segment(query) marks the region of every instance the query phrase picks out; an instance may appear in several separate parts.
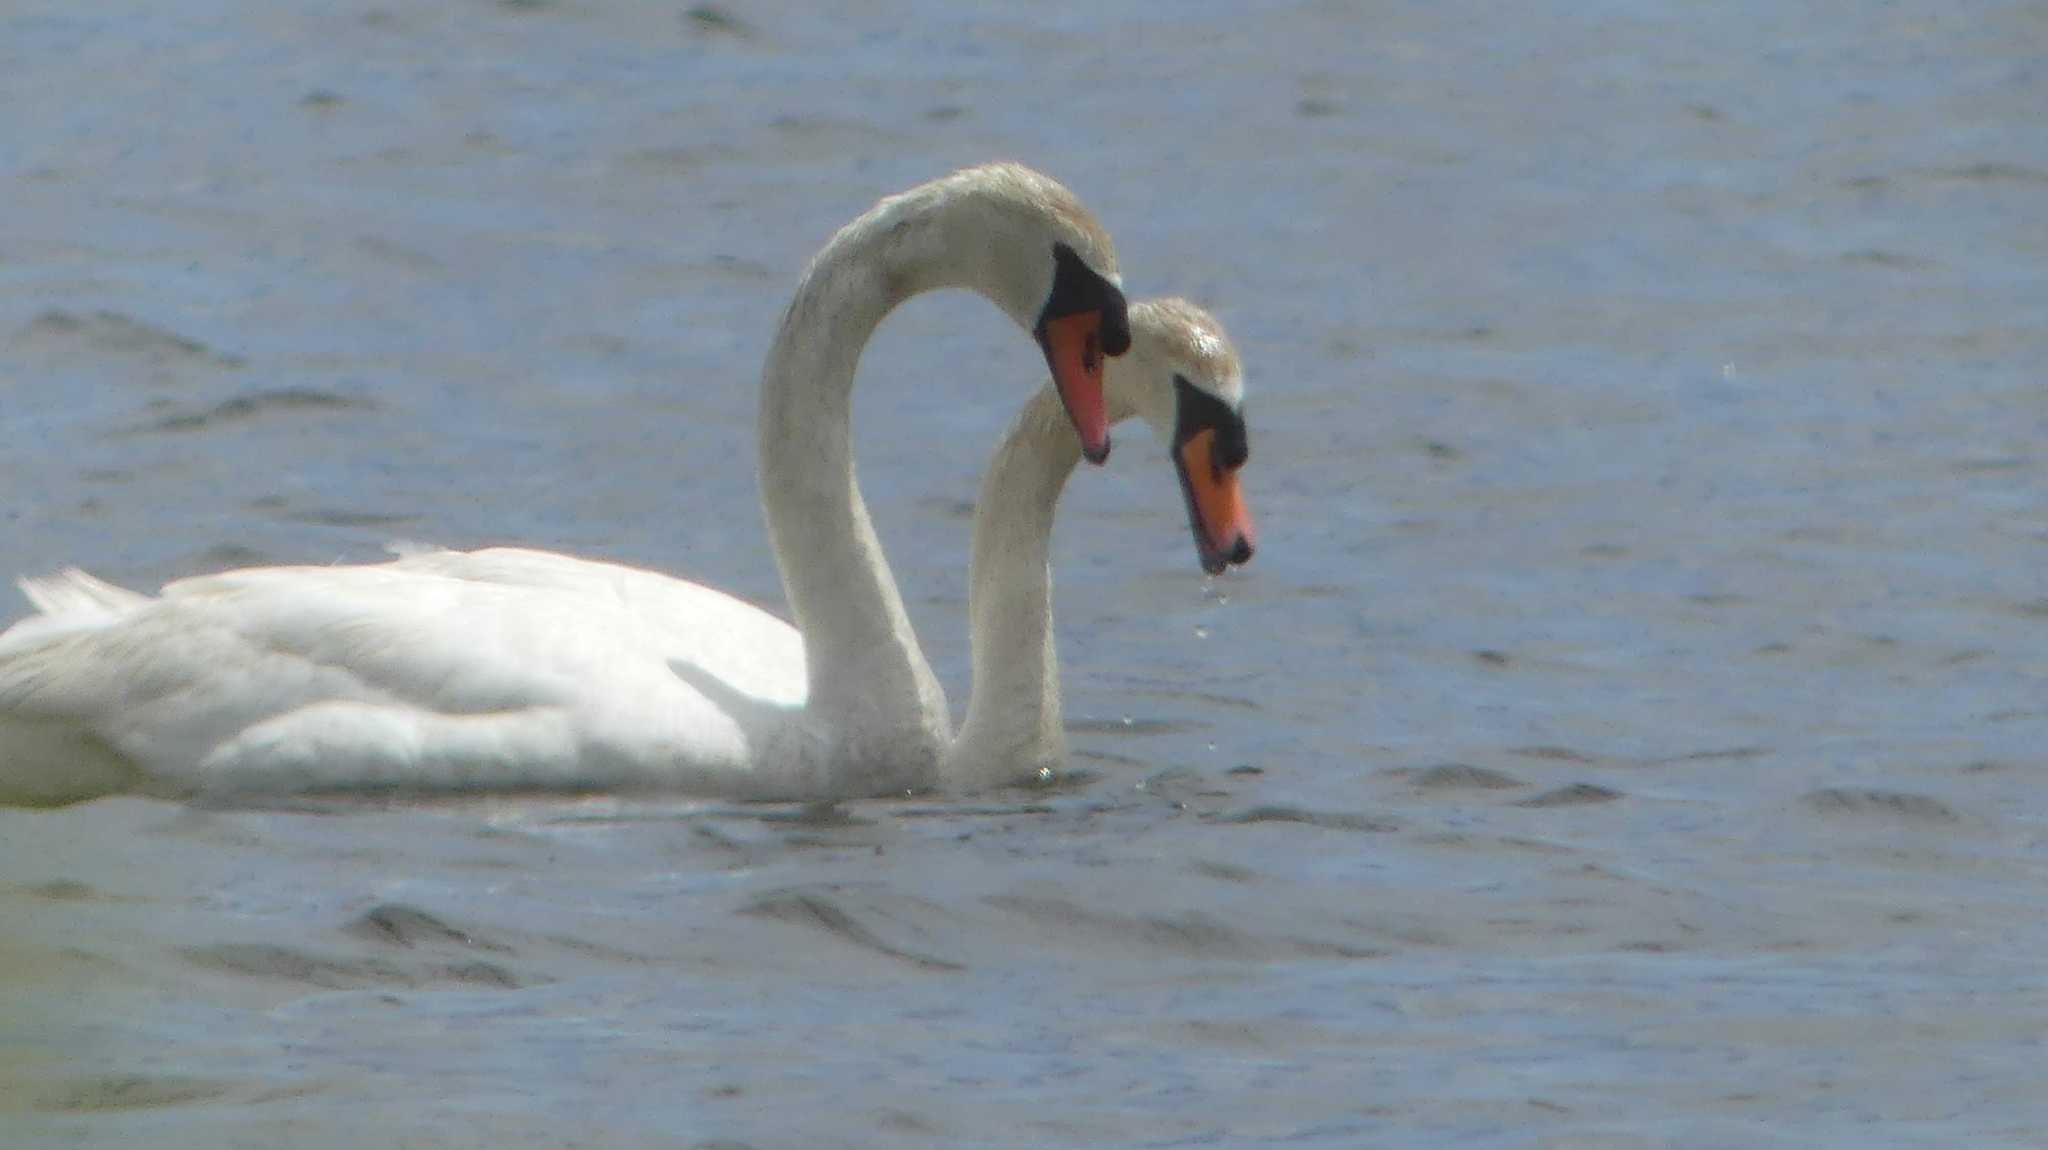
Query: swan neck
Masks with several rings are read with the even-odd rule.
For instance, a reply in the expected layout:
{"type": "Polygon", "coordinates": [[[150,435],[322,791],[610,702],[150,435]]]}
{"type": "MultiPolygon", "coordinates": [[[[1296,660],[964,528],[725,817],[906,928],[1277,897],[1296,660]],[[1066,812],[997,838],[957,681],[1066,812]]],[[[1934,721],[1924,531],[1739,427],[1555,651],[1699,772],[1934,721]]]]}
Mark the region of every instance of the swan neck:
{"type": "Polygon", "coordinates": [[[857,483],[851,452],[850,399],[860,354],[877,326],[902,301],[925,290],[960,285],[988,292],[976,263],[947,257],[949,252],[985,250],[986,245],[948,244],[944,198],[912,195],[894,197],[842,229],[812,262],[799,284],[764,367],[759,426],[760,484],[769,535],[794,620],[804,639],[808,677],[807,721],[820,734],[845,792],[932,787],[951,728],[945,698],[918,643],[857,483]]]}
{"type": "Polygon", "coordinates": [[[1054,512],[1063,487],[1081,458],[1079,440],[1068,425],[1057,394],[1042,388],[1006,432],[983,479],[972,534],[969,598],[973,677],[967,717],[947,759],[947,778],[982,785],[1021,781],[1043,768],[1058,768],[1064,761],[1064,737],[1051,608],[1050,546],[1054,512]]]}

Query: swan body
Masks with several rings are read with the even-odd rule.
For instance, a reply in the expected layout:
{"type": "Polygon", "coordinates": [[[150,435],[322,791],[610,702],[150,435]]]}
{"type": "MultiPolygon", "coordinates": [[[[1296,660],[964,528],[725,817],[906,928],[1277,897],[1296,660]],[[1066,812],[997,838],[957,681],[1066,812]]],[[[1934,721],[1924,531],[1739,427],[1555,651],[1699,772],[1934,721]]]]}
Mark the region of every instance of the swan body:
{"type": "MultiPolygon", "coordinates": [[[[1084,449],[1069,389],[1044,387],[1009,429],[985,479],[974,528],[971,598],[975,688],[958,741],[872,532],[846,450],[845,403],[857,347],[887,308],[847,305],[890,278],[888,259],[841,245],[856,222],[818,257],[792,304],[763,380],[763,501],[799,627],[712,588],[629,567],[524,549],[416,550],[379,565],[246,569],[177,581],[146,597],[75,571],[22,583],[38,612],[0,635],[0,799],[53,804],[126,789],[173,795],[393,789],[412,791],[671,789],[741,797],[836,798],[1016,780],[1063,758],[1046,558],[1054,502],[1084,449]],[[819,289],[821,267],[854,283],[819,289]]],[[[1163,431],[1189,404],[1173,392],[1190,380],[1233,412],[1240,383],[1234,354],[1212,319],[1171,302],[1130,308],[1129,353],[1104,371],[1102,425],[1136,413],[1163,431]]],[[[1021,276],[1010,288],[967,280],[1027,319],[1012,297],[1050,290],[1021,276]]],[[[899,196],[863,218],[901,240],[908,231],[899,196]]],[[[898,272],[884,295],[932,285],[898,272]]],[[[902,258],[922,267],[940,256],[932,249],[902,258]]],[[[1086,228],[1053,228],[1086,244],[1086,228]]]]}

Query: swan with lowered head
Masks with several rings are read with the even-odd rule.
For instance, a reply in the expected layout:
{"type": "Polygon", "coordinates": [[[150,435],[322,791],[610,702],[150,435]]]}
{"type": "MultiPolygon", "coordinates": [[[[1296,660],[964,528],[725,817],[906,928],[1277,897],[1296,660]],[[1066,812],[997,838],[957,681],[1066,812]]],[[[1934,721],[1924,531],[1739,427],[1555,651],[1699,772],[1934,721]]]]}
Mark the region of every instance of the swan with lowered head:
{"type": "Polygon", "coordinates": [[[1052,496],[1079,454],[1106,450],[1108,417],[1137,411],[1160,425],[1177,404],[1176,456],[1208,567],[1249,557],[1249,529],[1233,491],[1244,440],[1233,402],[1236,363],[1212,323],[1190,336],[1185,312],[1147,310],[1147,350],[1128,365],[1156,387],[1120,387],[1104,402],[1100,349],[1128,341],[1105,239],[1059,186],[1018,168],[978,169],[892,199],[841,232],[805,274],[763,378],[763,503],[801,631],[715,590],[620,566],[531,551],[424,552],[372,567],[253,569],[181,581],[148,599],[74,573],[24,584],[42,612],[0,636],[0,797],[61,802],[114,790],[232,793],[381,788],[448,790],[657,786],[762,797],[837,797],[1011,779],[1058,758],[1059,738],[1044,559],[1052,496]],[[921,289],[966,282],[1033,325],[1058,381],[1020,419],[992,471],[975,543],[976,699],[957,744],[852,480],[845,406],[858,346],[895,301],[921,289]],[[1000,266],[1034,245],[1051,252],[1037,278],[1000,266]],[[982,269],[945,249],[980,242],[982,269]],[[1183,383],[1168,383],[1157,366],[1182,367],[1183,383]]]}
{"type": "MultiPolygon", "coordinates": [[[[1058,666],[1053,642],[1049,556],[1053,512],[1064,484],[1081,457],[1080,444],[1059,419],[1059,406],[1049,386],[1031,400],[1004,435],[983,478],[972,532],[969,595],[972,680],[967,716],[942,765],[941,779],[957,788],[1015,783],[1062,765],[1065,758],[1058,666]]],[[[1251,560],[1254,531],[1237,479],[1248,456],[1240,360],[1218,322],[1201,308],[1180,299],[1143,300],[1128,308],[1132,337],[1129,353],[1107,367],[1105,395],[1110,423],[1138,415],[1170,446],[1201,565],[1210,575],[1251,560]]]]}

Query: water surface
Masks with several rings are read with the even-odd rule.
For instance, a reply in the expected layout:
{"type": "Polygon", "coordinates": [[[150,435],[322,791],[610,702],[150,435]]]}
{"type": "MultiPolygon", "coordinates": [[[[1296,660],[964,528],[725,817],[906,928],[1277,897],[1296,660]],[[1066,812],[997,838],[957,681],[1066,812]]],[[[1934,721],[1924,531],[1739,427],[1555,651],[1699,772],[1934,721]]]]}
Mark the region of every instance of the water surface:
{"type": "MultiPolygon", "coordinates": [[[[207,810],[130,798],[0,818],[0,1116],[10,1145],[299,1146],[2023,1146],[2043,1138],[2048,885],[2048,511],[2044,506],[2048,341],[2048,21],[2029,4],[1580,5],[1549,11],[1404,4],[1098,5],[1084,14],[947,2],[859,10],[483,1],[457,4],[16,4],[0,22],[0,572],[79,564],[130,586],[249,561],[373,561],[386,541],[522,542],[643,563],[777,602],[749,467],[758,358],[807,254],[873,198],[962,164],[1013,156],[1060,175],[1115,231],[1133,294],[1187,293],[1220,313],[1248,361],[1261,553],[1243,577],[1200,579],[1163,452],[1134,425],[1065,500],[1055,558],[1076,780],[1057,789],[821,811],[602,798],[207,810]]],[[[1035,350],[980,300],[948,295],[903,308],[864,358],[857,430],[866,490],[933,659],[964,705],[965,510],[986,449],[1041,370],[1035,350]]]]}

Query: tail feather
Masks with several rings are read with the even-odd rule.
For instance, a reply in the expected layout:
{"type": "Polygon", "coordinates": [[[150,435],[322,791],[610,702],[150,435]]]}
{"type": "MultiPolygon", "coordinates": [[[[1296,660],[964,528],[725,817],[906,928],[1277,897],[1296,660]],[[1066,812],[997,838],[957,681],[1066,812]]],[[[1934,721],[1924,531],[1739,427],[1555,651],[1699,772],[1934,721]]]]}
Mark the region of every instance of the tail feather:
{"type": "Polygon", "coordinates": [[[128,612],[148,602],[148,597],[106,582],[77,568],[68,568],[50,576],[21,578],[17,584],[35,608],[45,616],[107,618],[128,612]]]}
{"type": "Polygon", "coordinates": [[[120,588],[74,568],[43,577],[19,579],[18,585],[37,611],[0,632],[0,806],[56,806],[138,789],[146,780],[138,765],[119,752],[84,720],[64,706],[64,675],[50,682],[51,660],[62,655],[59,645],[70,636],[109,626],[150,601],[148,597],[120,588]],[[39,695],[50,686],[57,687],[56,707],[39,706],[39,695]]]}
{"type": "Polygon", "coordinates": [[[104,796],[139,790],[147,785],[147,778],[137,764],[114,750],[112,746],[83,726],[57,719],[43,720],[0,714],[0,806],[61,806],[104,796]]]}

